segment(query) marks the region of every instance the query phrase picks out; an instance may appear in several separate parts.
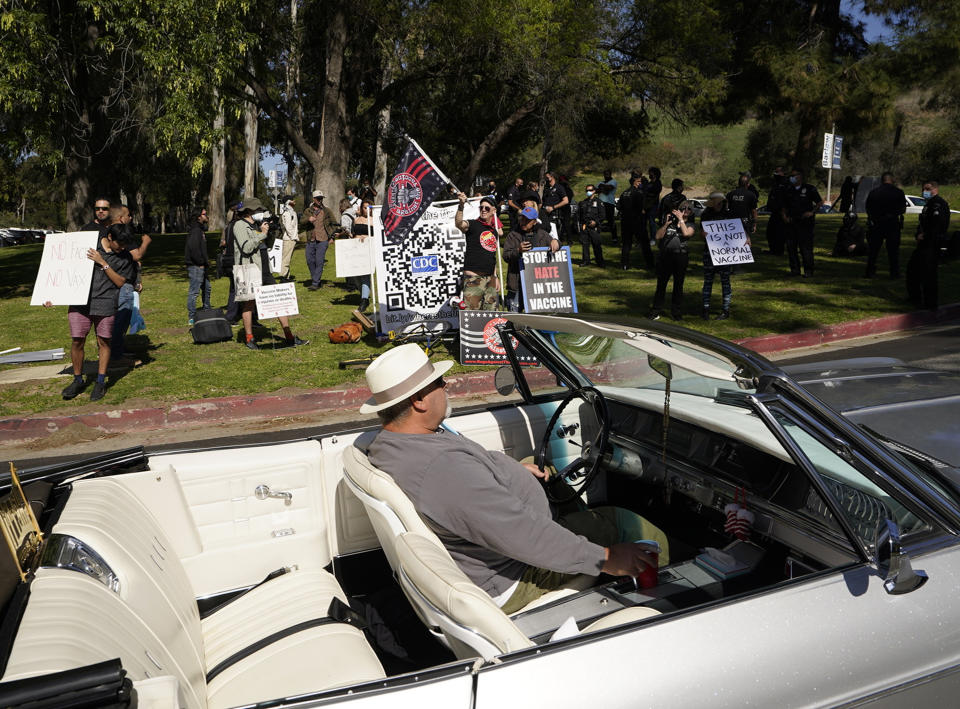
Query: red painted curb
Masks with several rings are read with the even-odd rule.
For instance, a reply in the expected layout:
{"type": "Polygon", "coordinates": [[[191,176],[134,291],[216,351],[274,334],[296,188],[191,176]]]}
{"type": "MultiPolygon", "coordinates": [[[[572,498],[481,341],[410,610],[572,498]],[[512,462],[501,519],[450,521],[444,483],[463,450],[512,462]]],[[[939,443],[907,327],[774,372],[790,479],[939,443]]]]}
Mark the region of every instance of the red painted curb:
{"type": "MultiPolygon", "coordinates": [[[[308,415],[321,411],[356,409],[370,396],[365,386],[355,386],[344,389],[323,389],[287,396],[271,394],[237,396],[175,403],[169,406],[138,409],[122,409],[61,416],[0,419],[0,443],[21,443],[51,435],[77,422],[103,433],[112,433],[134,430],[149,431],[171,426],[183,426],[201,422],[224,422],[308,415]]],[[[742,339],[736,342],[759,353],[770,353],[870,335],[910,329],[915,327],[960,319],[960,303],[942,306],[937,312],[922,311],[844,323],[802,332],[742,339]]],[[[461,375],[449,379],[448,391],[452,397],[480,396],[494,393],[493,374],[487,371],[461,375]]]]}
{"type": "Polygon", "coordinates": [[[819,345],[831,342],[872,335],[906,330],[921,326],[956,320],[960,317],[960,302],[942,307],[935,311],[918,311],[858,321],[852,321],[801,332],[762,336],[737,340],[736,343],[762,354],[819,345]]]}

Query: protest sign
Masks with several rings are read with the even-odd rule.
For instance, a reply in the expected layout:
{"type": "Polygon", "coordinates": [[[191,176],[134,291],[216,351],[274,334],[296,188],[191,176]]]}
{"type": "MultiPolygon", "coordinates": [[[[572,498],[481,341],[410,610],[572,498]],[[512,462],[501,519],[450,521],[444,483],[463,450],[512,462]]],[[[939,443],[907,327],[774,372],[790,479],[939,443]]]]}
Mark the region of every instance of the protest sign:
{"type": "Polygon", "coordinates": [[[281,273],[282,261],[282,248],[283,241],[277,237],[268,252],[269,262],[270,269],[272,273],[281,273]]]}
{"type": "Polygon", "coordinates": [[[577,306],[569,246],[564,246],[554,253],[547,247],[538,247],[523,253],[520,272],[525,311],[530,313],[541,312],[577,312],[577,306]]]}
{"type": "Polygon", "coordinates": [[[361,239],[357,238],[338,239],[335,243],[336,277],[341,278],[371,274],[373,270],[372,264],[373,254],[372,246],[373,242],[372,238],[361,239]]]}
{"type": "Polygon", "coordinates": [[[45,239],[43,251],[30,305],[42,305],[48,301],[54,305],[84,305],[88,302],[94,264],[87,256],[88,249],[97,247],[99,231],[84,231],[58,234],[48,234],[45,239]]]}
{"type": "Polygon", "coordinates": [[[740,219],[705,221],[701,222],[712,264],[716,266],[723,266],[754,262],[751,249],[747,242],[747,234],[740,219]]]}
{"type": "MultiPolygon", "coordinates": [[[[445,321],[453,328],[459,327],[459,308],[451,301],[460,295],[460,278],[462,274],[466,244],[465,235],[453,224],[458,205],[457,200],[432,203],[400,242],[384,238],[379,212],[382,206],[377,205],[370,208],[376,276],[379,326],[383,332],[400,329],[406,323],[416,320],[430,320],[445,321]]],[[[467,202],[463,217],[466,221],[480,216],[477,202],[467,202]]]]}
{"type": "MultiPolygon", "coordinates": [[[[510,364],[496,326],[506,323],[508,314],[488,311],[460,310],[460,356],[459,360],[462,365],[487,365],[510,364]]],[[[511,343],[521,365],[535,366],[539,363],[534,356],[513,337],[511,343]]]]}
{"type": "Polygon", "coordinates": [[[282,316],[299,315],[297,298],[294,283],[283,283],[274,285],[258,286],[255,290],[256,307],[260,319],[268,319],[282,316]]]}

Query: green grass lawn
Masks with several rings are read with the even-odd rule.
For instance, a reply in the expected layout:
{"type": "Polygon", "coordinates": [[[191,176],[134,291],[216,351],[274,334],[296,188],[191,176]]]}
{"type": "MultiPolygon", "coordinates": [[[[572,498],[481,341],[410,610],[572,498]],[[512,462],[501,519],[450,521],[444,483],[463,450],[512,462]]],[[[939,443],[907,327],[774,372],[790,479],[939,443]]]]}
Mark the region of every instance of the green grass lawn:
{"type": "MultiPolygon", "coordinates": [[[[156,236],[144,262],[142,310],[148,329],[128,338],[128,349],[141,356],[144,364],[111,380],[105,399],[91,406],[86,394],[64,403],[59,394],[68,381],[64,378],[0,385],[0,416],[6,417],[44,412],[72,412],[81,407],[113,408],[241,394],[302,390],[363,382],[362,369],[339,370],[338,361],[373,354],[388,346],[367,338],[354,345],[334,345],[328,341],[327,330],[350,319],[360,295],[346,291],[341,281],[313,293],[298,285],[301,315],[291,320],[295,334],[312,341],[309,347],[270,349],[271,336],[283,337],[277,321],[265,321],[260,352],[251,352],[235,341],[203,346],[192,344],[185,304],[187,285],[183,256],[184,235],[156,236]]],[[[891,281],[885,277],[886,257],[881,253],[880,276],[871,280],[862,279],[864,260],[835,259],[829,256],[840,217],[832,215],[817,217],[816,279],[789,278],[786,259],[758,253],[756,264],[742,267],[733,280],[732,319],[705,322],[699,318],[703,241],[693,241],[685,291],[685,325],[729,339],[810,329],[818,326],[909,311],[903,280],[891,281]]],[[[0,249],[0,350],[18,346],[27,351],[70,345],[65,307],[30,307],[29,301],[42,249],[41,245],[0,249]]],[[[644,315],[649,309],[655,287],[654,275],[642,270],[619,271],[619,248],[610,245],[605,233],[606,269],[573,266],[581,313],[644,315]]],[[[954,263],[940,268],[941,303],[957,302],[960,283],[954,263]]],[[[908,217],[901,254],[904,266],[911,250],[915,217],[908,217]]],[[[223,306],[227,298],[227,280],[213,282],[213,305],[223,306]]],[[[294,254],[293,272],[302,281],[307,275],[302,245],[294,254]]],[[[763,221],[753,246],[766,247],[763,221]]],[[[715,309],[720,305],[720,280],[714,284],[715,309]]],[[[87,346],[88,360],[96,356],[92,337],[87,346]]],[[[333,273],[332,251],[328,253],[327,274],[333,273]]],[[[215,252],[216,237],[209,238],[210,254],[215,252]]],[[[642,263],[641,253],[634,249],[634,264],[642,263]]],[[[573,248],[574,260],[580,260],[580,244],[573,248]]],[[[452,373],[470,369],[457,366],[452,373]]]]}

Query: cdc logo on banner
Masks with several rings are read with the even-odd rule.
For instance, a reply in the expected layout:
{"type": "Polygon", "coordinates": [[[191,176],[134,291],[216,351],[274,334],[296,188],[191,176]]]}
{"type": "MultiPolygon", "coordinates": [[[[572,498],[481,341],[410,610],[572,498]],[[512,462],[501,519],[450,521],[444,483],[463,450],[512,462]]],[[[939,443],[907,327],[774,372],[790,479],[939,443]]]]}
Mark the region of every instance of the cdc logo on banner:
{"type": "Polygon", "coordinates": [[[439,255],[435,253],[428,253],[411,257],[411,275],[416,278],[433,276],[437,276],[440,272],[439,255]]]}

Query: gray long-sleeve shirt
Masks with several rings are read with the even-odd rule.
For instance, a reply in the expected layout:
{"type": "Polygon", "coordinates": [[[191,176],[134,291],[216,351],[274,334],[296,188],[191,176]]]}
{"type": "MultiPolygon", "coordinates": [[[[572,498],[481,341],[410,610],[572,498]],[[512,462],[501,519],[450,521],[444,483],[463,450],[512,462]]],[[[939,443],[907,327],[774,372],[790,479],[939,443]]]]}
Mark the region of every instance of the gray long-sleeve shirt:
{"type": "Polygon", "coordinates": [[[432,434],[405,434],[382,430],[370,444],[368,454],[371,463],[392,476],[437,534],[457,564],[470,579],[493,597],[499,596],[519,579],[528,565],[565,573],[599,575],[605,559],[604,548],[558,525],[553,519],[547,498],[538,480],[528,469],[504,454],[487,450],[473,441],[442,431],[432,434]]]}

